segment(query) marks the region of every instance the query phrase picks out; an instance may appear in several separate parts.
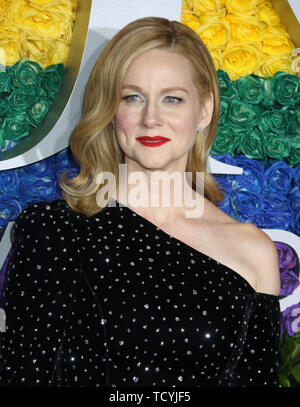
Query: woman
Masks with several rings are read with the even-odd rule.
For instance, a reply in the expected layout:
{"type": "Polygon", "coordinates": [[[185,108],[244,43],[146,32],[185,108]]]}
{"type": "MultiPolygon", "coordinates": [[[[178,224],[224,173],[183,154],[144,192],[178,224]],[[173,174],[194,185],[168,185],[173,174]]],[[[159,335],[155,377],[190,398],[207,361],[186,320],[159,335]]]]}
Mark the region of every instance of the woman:
{"type": "Polygon", "coordinates": [[[223,197],[212,177],[206,170],[208,155],[215,136],[219,114],[219,94],[217,78],[211,57],[200,38],[187,26],[160,18],[145,18],[130,23],[109,42],[97,61],[87,86],[82,118],[71,137],[72,152],[80,164],[80,174],[71,180],[63,179],[64,199],[48,203],[38,203],[23,211],[15,223],[15,250],[8,267],[8,275],[3,301],[7,317],[7,331],[1,343],[2,360],[0,379],[2,385],[49,386],[278,386],[279,362],[279,278],[276,247],[267,235],[253,225],[238,223],[215,206],[223,197]],[[141,175],[138,199],[133,186],[118,174],[120,164],[126,164],[127,177],[141,175]],[[105,171],[115,175],[117,188],[106,189],[109,200],[103,203],[103,192],[108,185],[101,177],[105,171]],[[180,175],[169,191],[151,176],[167,174],[168,181],[176,173],[180,175]],[[199,187],[195,173],[204,173],[204,181],[199,187]],[[198,207],[191,217],[186,216],[193,202],[198,207]],[[170,205],[161,203],[167,193],[170,205]],[[192,172],[190,183],[185,176],[185,172],[192,172]],[[142,195],[143,205],[136,205],[142,195]]]}

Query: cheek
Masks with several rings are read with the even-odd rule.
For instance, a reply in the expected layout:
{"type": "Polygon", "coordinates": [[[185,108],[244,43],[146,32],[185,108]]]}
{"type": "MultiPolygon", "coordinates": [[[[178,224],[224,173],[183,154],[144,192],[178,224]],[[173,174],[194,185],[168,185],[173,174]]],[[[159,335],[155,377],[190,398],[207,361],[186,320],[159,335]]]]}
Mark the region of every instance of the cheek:
{"type": "Polygon", "coordinates": [[[185,111],[187,112],[183,112],[172,115],[169,122],[171,127],[177,132],[188,135],[192,136],[196,136],[198,123],[199,123],[199,117],[197,114],[193,113],[190,111],[185,111]]]}
{"type": "Polygon", "coordinates": [[[128,111],[128,109],[119,109],[115,117],[115,122],[117,130],[122,131],[128,131],[135,127],[138,122],[138,117],[137,113],[132,111],[128,111]]]}

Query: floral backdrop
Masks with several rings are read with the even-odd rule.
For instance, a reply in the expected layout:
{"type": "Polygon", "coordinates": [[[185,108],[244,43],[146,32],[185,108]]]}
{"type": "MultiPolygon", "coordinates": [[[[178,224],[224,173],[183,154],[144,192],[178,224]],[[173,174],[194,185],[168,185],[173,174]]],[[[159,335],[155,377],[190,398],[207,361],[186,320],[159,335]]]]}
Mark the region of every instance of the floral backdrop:
{"type": "MultiPolygon", "coordinates": [[[[219,161],[243,168],[243,175],[214,175],[221,189],[226,192],[226,198],[218,205],[222,210],[241,222],[249,221],[259,227],[266,229],[278,229],[292,232],[300,237],[300,78],[296,68],[295,47],[270,0],[183,0],[181,21],[193,29],[205,43],[211,54],[218,73],[221,95],[221,110],[219,124],[215,141],[210,155],[219,161]]],[[[300,386],[300,302],[282,311],[281,350],[282,361],[280,382],[282,386],[300,386]]],[[[281,242],[274,242],[278,251],[281,280],[281,298],[291,295],[299,285],[299,258],[291,247],[281,242]]]]}
{"type": "Polygon", "coordinates": [[[76,12],[76,0],[61,0],[57,1],[41,0],[0,0],[0,125],[0,153],[9,150],[17,144],[19,140],[29,136],[33,128],[37,127],[47,113],[60,86],[64,69],[64,63],[67,59],[72,37],[72,27],[76,12]]]}
{"type": "MultiPolygon", "coordinates": [[[[222,210],[241,222],[249,221],[261,228],[286,230],[300,236],[300,74],[295,68],[294,45],[270,0],[183,0],[181,21],[192,28],[206,44],[213,58],[218,75],[221,93],[221,114],[216,138],[210,155],[222,162],[243,168],[243,175],[214,175],[221,189],[226,192],[226,198],[218,205],[222,210]]],[[[76,11],[76,0],[58,0],[49,4],[49,0],[0,0],[0,64],[0,118],[0,154],[30,136],[30,131],[42,121],[49,109],[61,82],[72,36],[72,26],[76,11]]],[[[68,147],[59,153],[37,163],[11,170],[0,171],[0,238],[9,222],[14,221],[22,210],[35,202],[56,200],[61,193],[58,183],[58,175],[67,169],[70,177],[74,176],[79,170],[68,147]]],[[[300,386],[300,318],[296,311],[300,309],[300,302],[282,311],[282,325],[281,348],[282,360],[280,386],[300,386]]],[[[285,243],[275,242],[278,252],[281,277],[281,298],[291,295],[299,285],[299,260],[294,250],[285,243]]],[[[0,295],[5,269],[5,263],[0,278],[0,295]]]]}

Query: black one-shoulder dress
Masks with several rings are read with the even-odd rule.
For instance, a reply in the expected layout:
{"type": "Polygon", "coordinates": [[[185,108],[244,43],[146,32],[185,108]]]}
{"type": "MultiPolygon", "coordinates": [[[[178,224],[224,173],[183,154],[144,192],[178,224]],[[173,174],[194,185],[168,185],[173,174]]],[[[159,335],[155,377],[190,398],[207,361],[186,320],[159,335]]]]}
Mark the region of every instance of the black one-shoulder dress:
{"type": "Polygon", "coordinates": [[[280,353],[279,349],[280,327],[280,309],[278,297],[268,294],[256,292],[243,277],[228,267],[171,236],[129,208],[113,200],[99,213],[88,218],[71,210],[63,199],[50,202],[36,203],[22,212],[15,223],[15,237],[12,256],[9,261],[1,305],[6,314],[6,332],[1,334],[0,359],[0,386],[101,387],[153,386],[218,387],[279,386],[280,353]]]}

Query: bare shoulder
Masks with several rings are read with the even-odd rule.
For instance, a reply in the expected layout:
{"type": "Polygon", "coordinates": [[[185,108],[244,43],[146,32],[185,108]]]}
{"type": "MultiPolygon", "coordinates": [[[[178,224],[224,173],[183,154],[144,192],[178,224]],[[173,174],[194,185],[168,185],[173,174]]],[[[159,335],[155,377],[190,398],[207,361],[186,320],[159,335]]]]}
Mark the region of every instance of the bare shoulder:
{"type": "Polygon", "coordinates": [[[243,243],[243,253],[251,267],[254,271],[257,279],[257,283],[256,290],[259,292],[275,295],[279,295],[280,289],[280,277],[277,248],[271,238],[261,229],[251,223],[238,223],[237,226],[239,230],[238,235],[243,243]]]}

